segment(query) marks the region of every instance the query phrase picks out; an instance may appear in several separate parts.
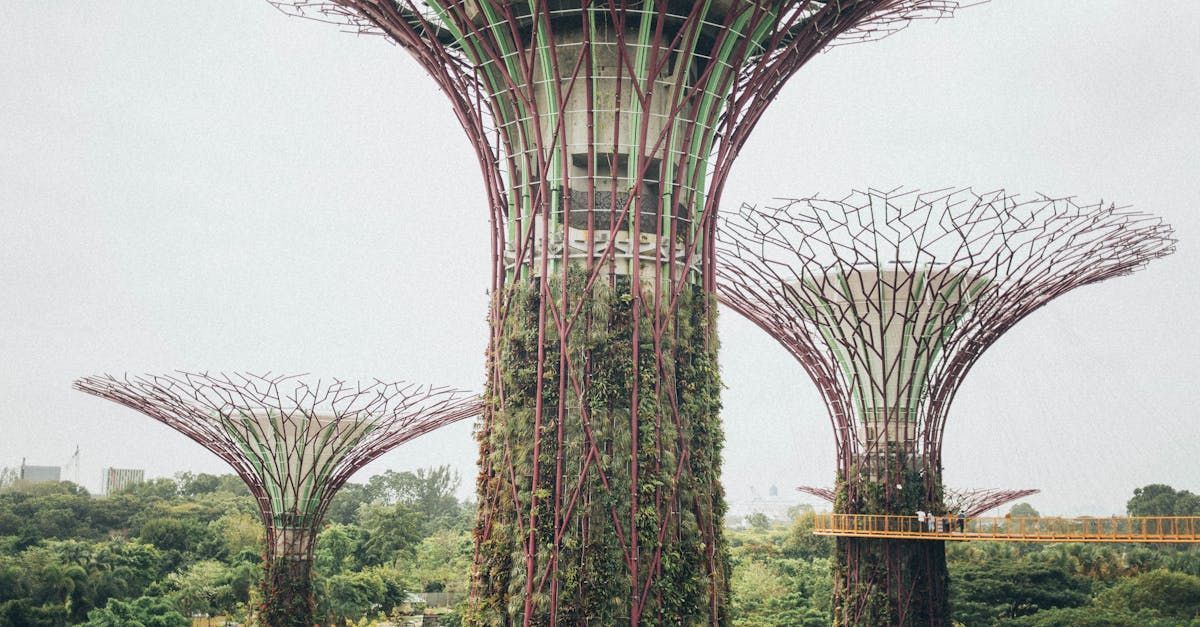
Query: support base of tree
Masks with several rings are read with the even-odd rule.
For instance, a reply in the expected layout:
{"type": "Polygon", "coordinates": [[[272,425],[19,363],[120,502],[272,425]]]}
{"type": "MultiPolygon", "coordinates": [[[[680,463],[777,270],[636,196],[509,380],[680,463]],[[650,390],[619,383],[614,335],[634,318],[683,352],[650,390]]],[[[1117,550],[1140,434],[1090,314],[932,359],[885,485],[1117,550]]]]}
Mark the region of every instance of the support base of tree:
{"type": "Polygon", "coordinates": [[[948,581],[944,542],[839,538],[836,543],[834,571],[834,624],[841,626],[868,627],[893,626],[949,626],[948,581]]]}
{"type": "Polygon", "coordinates": [[[519,283],[500,294],[507,311],[498,334],[498,379],[491,383],[488,414],[479,435],[481,447],[480,503],[473,612],[467,622],[478,625],[537,624],[625,624],[724,625],[729,573],[721,527],[725,509],[719,469],[722,441],[712,299],[697,286],[685,286],[675,309],[652,315],[649,297],[639,302],[626,276],[587,287],[582,271],[568,275],[564,308],[563,281],[552,281],[544,296],[537,280],[519,283]],[[569,312],[579,308],[566,334],[548,312],[551,306],[569,312]]]}
{"type": "Polygon", "coordinates": [[[262,624],[271,627],[312,627],[315,619],[315,605],[311,575],[311,559],[294,559],[281,557],[266,562],[262,585],[262,604],[259,617],[262,624]]]}

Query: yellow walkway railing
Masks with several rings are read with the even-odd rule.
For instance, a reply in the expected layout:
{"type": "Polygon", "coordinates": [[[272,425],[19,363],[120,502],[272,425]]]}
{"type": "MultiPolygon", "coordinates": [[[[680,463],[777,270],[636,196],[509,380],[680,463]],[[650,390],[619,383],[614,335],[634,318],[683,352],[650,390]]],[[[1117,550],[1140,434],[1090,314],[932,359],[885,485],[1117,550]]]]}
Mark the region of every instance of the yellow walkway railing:
{"type": "Polygon", "coordinates": [[[1035,518],[987,517],[961,519],[946,517],[934,517],[932,522],[921,523],[916,516],[847,514],[815,514],[814,535],[931,540],[983,540],[1025,542],[1103,542],[1200,543],[1200,516],[1184,517],[1035,518]]]}

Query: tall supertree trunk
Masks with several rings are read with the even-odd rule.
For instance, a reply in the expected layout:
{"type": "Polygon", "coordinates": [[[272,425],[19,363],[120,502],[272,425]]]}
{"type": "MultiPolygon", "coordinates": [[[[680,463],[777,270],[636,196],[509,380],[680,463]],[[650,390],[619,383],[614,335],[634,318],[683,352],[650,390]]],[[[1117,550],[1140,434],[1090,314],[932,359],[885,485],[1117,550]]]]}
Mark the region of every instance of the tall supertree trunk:
{"type": "Polygon", "coordinates": [[[497,376],[492,387],[504,394],[492,396],[486,427],[480,433],[482,455],[477,604],[472,620],[478,624],[507,624],[525,617],[533,624],[722,624],[729,579],[721,527],[725,508],[719,478],[721,436],[713,302],[698,286],[686,287],[675,311],[655,315],[623,276],[586,287],[583,272],[571,272],[565,284],[554,282],[541,294],[537,281],[507,287],[508,312],[498,331],[497,376]],[[553,325],[538,324],[545,311],[565,302],[580,313],[565,336],[553,325]]]}
{"type": "Polygon", "coordinates": [[[263,566],[263,576],[260,587],[262,599],[259,609],[259,620],[265,625],[272,627],[310,627],[316,623],[316,609],[312,579],[313,551],[317,530],[304,528],[268,529],[268,545],[263,566]]]}
{"type": "Polygon", "coordinates": [[[492,0],[279,0],[287,10],[388,37],[418,60],[445,93],[478,158],[487,196],[493,265],[487,413],[479,431],[481,468],[472,621],[478,624],[724,624],[728,576],[720,527],[725,507],[718,483],[720,450],[713,313],[715,214],[734,160],[773,98],[796,71],[830,44],[886,37],[915,19],[947,16],[957,4],[952,0],[861,0],[856,2],[719,0],[688,2],[631,0],[527,2],[492,0]]]}
{"type": "Polygon", "coordinates": [[[949,578],[945,558],[944,541],[926,541],[884,540],[843,537],[836,540],[834,571],[834,624],[867,627],[887,625],[940,626],[949,624],[948,584],[949,578]]]}
{"type": "MultiPolygon", "coordinates": [[[[833,568],[834,624],[840,626],[869,627],[886,625],[905,626],[949,626],[948,575],[944,542],[933,540],[905,540],[838,537],[836,541],[833,568]]],[[[873,461],[886,469],[879,473],[860,473],[864,465],[851,467],[852,480],[846,480],[846,473],[839,473],[834,501],[834,513],[841,514],[905,516],[917,526],[916,511],[925,512],[944,521],[947,513],[943,502],[940,473],[928,468],[914,470],[902,456],[893,455],[873,461]]]]}

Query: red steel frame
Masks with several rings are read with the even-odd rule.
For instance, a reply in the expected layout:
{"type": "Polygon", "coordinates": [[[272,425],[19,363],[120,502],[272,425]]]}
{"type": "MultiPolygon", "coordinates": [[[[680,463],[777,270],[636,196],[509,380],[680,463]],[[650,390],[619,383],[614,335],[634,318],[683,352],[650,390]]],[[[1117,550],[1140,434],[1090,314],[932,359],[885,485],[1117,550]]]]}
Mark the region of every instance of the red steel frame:
{"type": "MultiPolygon", "coordinates": [[[[952,0],[714,0],[706,2],[556,0],[543,2],[487,0],[274,0],[283,11],[386,37],[413,55],[446,95],[478,158],[487,193],[493,266],[488,379],[490,402],[480,431],[481,460],[500,459],[481,468],[479,543],[491,536],[498,507],[523,535],[523,608],[505,620],[559,623],[560,539],[573,518],[584,484],[599,483],[608,491],[612,479],[601,465],[603,443],[593,437],[587,412],[591,381],[585,374],[589,355],[571,351],[568,338],[586,324],[580,317],[593,287],[628,277],[633,309],[631,368],[636,373],[649,349],[660,381],[646,389],[634,378],[626,403],[632,448],[622,472],[629,475],[628,502],[610,507],[609,518],[630,574],[628,621],[640,625],[662,563],[663,538],[678,519],[678,473],[657,491],[652,512],[639,511],[639,475],[648,469],[638,448],[643,429],[662,430],[664,420],[685,431],[693,418],[682,411],[673,390],[674,352],[664,348],[678,321],[680,302],[689,288],[706,297],[715,291],[715,214],[732,163],[766,109],[792,75],[826,46],[882,38],[915,20],[948,16],[958,3],[952,0]],[[511,315],[513,288],[532,285],[537,298],[537,380],[542,381],[548,355],[557,362],[557,391],[549,402],[542,386],[535,391],[532,434],[553,425],[558,434],[533,439],[533,459],[539,461],[542,448],[555,450],[558,459],[547,468],[535,460],[531,476],[516,471],[512,442],[494,443],[497,416],[510,408],[511,394],[504,386],[507,345],[503,332],[511,315]],[[581,462],[571,470],[562,461],[564,420],[586,432],[581,462]],[[669,408],[650,425],[638,419],[639,394],[669,408]],[[651,514],[662,521],[658,534],[638,535],[639,513],[651,514]],[[545,543],[534,532],[550,516],[554,540],[545,543]],[[569,273],[582,271],[583,290],[568,292],[569,273]],[[547,484],[547,496],[531,488],[547,484]],[[569,125],[571,114],[584,122],[569,125]]],[[[721,520],[722,498],[718,491],[696,510],[703,529],[709,594],[709,622],[723,622],[721,520]]],[[[656,454],[686,461],[699,454],[683,436],[676,442],[658,442],[656,454]]]]}
{"type": "MultiPolygon", "coordinates": [[[[1038,493],[1039,489],[972,489],[958,490],[946,488],[943,493],[947,512],[953,515],[961,514],[966,517],[973,518],[1004,505],[1038,493]]],[[[798,486],[797,491],[811,495],[833,503],[836,498],[836,490],[832,488],[809,486],[798,486]]]]}
{"type": "MultiPolygon", "coordinates": [[[[796,288],[800,281],[823,285],[835,272],[849,277],[861,274],[864,268],[896,263],[949,269],[942,272],[984,283],[980,291],[955,314],[951,333],[939,343],[923,382],[901,382],[923,388],[917,438],[922,454],[931,468],[941,468],[941,441],[949,408],[962,380],[988,347],[1024,317],[1071,289],[1130,273],[1175,250],[1171,228],[1153,216],[1112,206],[1079,204],[1071,198],[1038,197],[1024,200],[1001,191],[979,195],[968,190],[917,192],[866,190],[838,200],[815,198],[793,201],[775,209],[747,208],[722,220],[719,238],[719,298],[775,338],[802,364],[826,400],[838,449],[839,471],[847,473],[868,446],[855,422],[853,384],[842,375],[834,349],[840,349],[865,360],[881,353],[882,347],[855,347],[855,337],[837,337],[833,344],[805,307],[822,299],[817,290],[796,288]]],[[[881,285],[881,289],[895,289],[897,298],[910,284],[881,285]]]]}
{"type": "MultiPolygon", "coordinates": [[[[916,509],[943,510],[942,439],[951,403],[963,379],[989,346],[1026,316],[1070,290],[1132,272],[1175,249],[1171,228],[1155,217],[1104,204],[1084,205],[1069,198],[1038,197],[1024,200],[1001,191],[978,195],[968,190],[920,192],[866,190],[838,199],[809,198],[766,209],[748,208],[722,219],[718,235],[718,291],[720,300],[774,337],[797,359],[819,389],[828,409],[837,447],[839,491],[804,490],[834,500],[836,514],[914,514],[916,509]],[[887,408],[882,430],[876,412],[862,409],[884,395],[905,400],[887,408]],[[931,303],[938,315],[911,306],[911,302],[931,303]],[[881,443],[880,433],[905,434],[881,443]],[[921,492],[920,501],[911,501],[913,488],[921,492]],[[857,511],[868,503],[881,511],[857,511]],[[888,346],[898,336],[905,346],[888,346]]],[[[909,625],[908,611],[928,612],[934,624],[945,622],[945,567],[943,550],[886,540],[855,541],[839,539],[840,576],[845,594],[837,600],[842,625],[884,620],[857,602],[879,587],[889,591],[892,605],[889,621],[909,625]],[[915,596],[928,606],[914,610],[914,562],[926,562],[919,571],[936,573],[915,596]]],[[[1009,496],[1001,493],[968,507],[983,507],[1009,496]]]]}

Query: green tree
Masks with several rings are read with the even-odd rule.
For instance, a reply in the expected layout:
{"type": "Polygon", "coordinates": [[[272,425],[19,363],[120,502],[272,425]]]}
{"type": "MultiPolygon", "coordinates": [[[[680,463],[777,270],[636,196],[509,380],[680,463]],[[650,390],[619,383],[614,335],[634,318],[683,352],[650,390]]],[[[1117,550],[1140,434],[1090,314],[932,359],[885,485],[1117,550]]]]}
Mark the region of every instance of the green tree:
{"type": "Polygon", "coordinates": [[[9,467],[0,467],[0,491],[9,488],[19,480],[19,472],[17,468],[9,467]]]}
{"type": "Polygon", "coordinates": [[[334,523],[326,526],[318,535],[314,554],[314,561],[316,569],[322,574],[329,576],[340,574],[352,564],[354,555],[358,546],[357,529],[334,523]]]}
{"type": "Polygon", "coordinates": [[[154,478],[141,483],[134,484],[127,489],[126,492],[146,500],[164,500],[168,501],[176,498],[179,492],[178,485],[175,481],[169,478],[154,478]]]}
{"type": "Polygon", "coordinates": [[[733,596],[732,608],[734,625],[780,627],[829,625],[833,592],[830,539],[812,535],[813,515],[809,513],[798,517],[786,528],[776,527],[766,530],[730,531],[728,536],[731,547],[734,567],[731,585],[733,596]]]}
{"type": "Polygon", "coordinates": [[[787,595],[790,591],[787,580],[764,562],[756,560],[747,560],[737,562],[731,584],[733,595],[733,611],[738,625],[761,625],[771,611],[770,605],[773,600],[787,595]]]}
{"type": "Polygon", "coordinates": [[[183,520],[165,517],[152,519],[143,524],[138,533],[138,538],[165,551],[172,550],[182,552],[187,552],[193,549],[206,535],[207,529],[194,520],[183,520]]]}
{"type": "Polygon", "coordinates": [[[952,564],[951,606],[954,619],[966,625],[984,625],[993,624],[1000,620],[1030,615],[1044,609],[1082,606],[1090,601],[1091,583],[1060,566],[1033,563],[1025,559],[987,563],[952,564]]]}
{"type": "Polygon", "coordinates": [[[747,522],[751,529],[762,532],[768,531],[771,527],[771,520],[764,514],[760,512],[754,512],[747,517],[747,522]]]}
{"type": "Polygon", "coordinates": [[[423,519],[421,514],[402,502],[394,505],[369,505],[360,510],[361,524],[366,533],[366,538],[360,545],[358,560],[365,565],[392,564],[403,555],[410,555],[413,549],[423,536],[423,519]]]}
{"type": "Polygon", "coordinates": [[[203,614],[212,615],[232,610],[236,600],[231,582],[233,575],[230,568],[218,561],[207,560],[194,563],[182,572],[173,573],[167,577],[167,586],[171,590],[169,597],[176,607],[188,615],[203,614]]]}
{"type": "Polygon", "coordinates": [[[335,494],[326,513],[326,522],[348,525],[353,524],[357,521],[359,508],[371,502],[374,497],[374,492],[364,485],[355,483],[347,483],[335,494]]]}
{"type": "Polygon", "coordinates": [[[164,561],[159,551],[151,545],[119,539],[96,543],[76,540],[46,541],[38,550],[44,550],[49,560],[71,569],[75,580],[70,596],[69,608],[72,620],[78,622],[84,620],[90,610],[104,606],[109,598],[132,598],[142,595],[163,573],[164,561]]]}
{"type": "Polygon", "coordinates": [[[319,611],[323,612],[331,623],[341,625],[347,620],[354,620],[385,610],[384,605],[388,589],[387,585],[378,573],[369,571],[337,574],[319,581],[319,611]]]}
{"type": "Polygon", "coordinates": [[[27,627],[60,627],[67,624],[69,613],[67,607],[62,604],[51,603],[38,605],[27,599],[17,599],[0,603],[0,625],[9,625],[27,627]]]}
{"type": "Polygon", "coordinates": [[[68,482],[34,484],[0,494],[0,535],[18,536],[21,548],[32,545],[45,538],[100,538],[105,530],[96,529],[92,519],[97,505],[84,489],[68,482]]]}
{"type": "Polygon", "coordinates": [[[255,517],[243,512],[232,512],[224,515],[208,524],[208,535],[220,541],[223,555],[228,556],[236,556],[245,551],[261,552],[265,533],[261,522],[255,517]]]}
{"type": "Polygon", "coordinates": [[[183,496],[188,497],[212,493],[218,490],[221,484],[218,476],[205,473],[200,473],[194,474],[190,472],[182,472],[175,475],[175,481],[178,486],[178,493],[183,496]]]}
{"type": "Polygon", "coordinates": [[[372,501],[387,504],[404,504],[421,515],[424,536],[436,529],[469,524],[463,515],[463,510],[454,494],[462,479],[448,465],[433,468],[419,469],[415,472],[399,472],[389,471],[371,478],[366,486],[372,501]]]}
{"type": "Polygon", "coordinates": [[[1010,509],[1008,515],[1014,518],[1039,518],[1040,516],[1039,512],[1029,504],[1025,502],[1021,502],[1013,505],[1010,509]]]}
{"type": "Polygon", "coordinates": [[[1125,558],[1127,554],[1110,546],[1099,544],[1073,543],[1047,545],[1028,555],[1030,562],[1056,566],[1093,581],[1109,583],[1138,572],[1137,565],[1131,567],[1125,558]]]}
{"type": "Polygon", "coordinates": [[[140,597],[130,603],[111,598],[104,608],[92,610],[88,615],[88,621],[82,624],[88,627],[190,627],[191,621],[175,610],[166,602],[161,599],[146,597],[140,597]]]}
{"type": "Polygon", "coordinates": [[[1163,484],[1151,484],[1134,490],[1134,495],[1127,503],[1127,513],[1132,516],[1200,516],[1200,496],[1185,490],[1177,491],[1170,486],[1163,484]]]}
{"type": "Polygon", "coordinates": [[[412,589],[428,592],[444,591],[465,594],[468,589],[471,564],[471,554],[472,540],[469,532],[443,529],[425,538],[416,546],[414,559],[407,563],[408,569],[405,575],[405,580],[412,589]]]}
{"type": "Polygon", "coordinates": [[[811,504],[801,503],[788,508],[786,514],[789,520],[794,521],[799,518],[808,515],[814,514],[815,510],[811,504]]]}
{"type": "Polygon", "coordinates": [[[127,536],[133,521],[142,517],[151,504],[147,501],[129,493],[123,492],[100,499],[93,499],[90,505],[90,523],[93,530],[102,536],[118,535],[127,536]]]}
{"type": "Polygon", "coordinates": [[[1097,595],[1095,602],[1097,606],[1134,613],[1149,610],[1164,618],[1183,619],[1200,618],[1200,577],[1163,570],[1154,570],[1123,581],[1097,595]]]}
{"type": "Polygon", "coordinates": [[[787,534],[781,545],[782,554],[786,557],[808,561],[817,558],[828,558],[833,555],[834,541],[831,537],[814,535],[815,515],[810,511],[795,518],[788,529],[787,534]]]}
{"type": "Polygon", "coordinates": [[[1061,608],[1042,610],[1030,615],[1002,622],[1003,627],[1179,627],[1179,623],[1174,621],[1164,621],[1144,613],[1134,614],[1122,611],[1087,606],[1089,607],[1061,608]]]}

